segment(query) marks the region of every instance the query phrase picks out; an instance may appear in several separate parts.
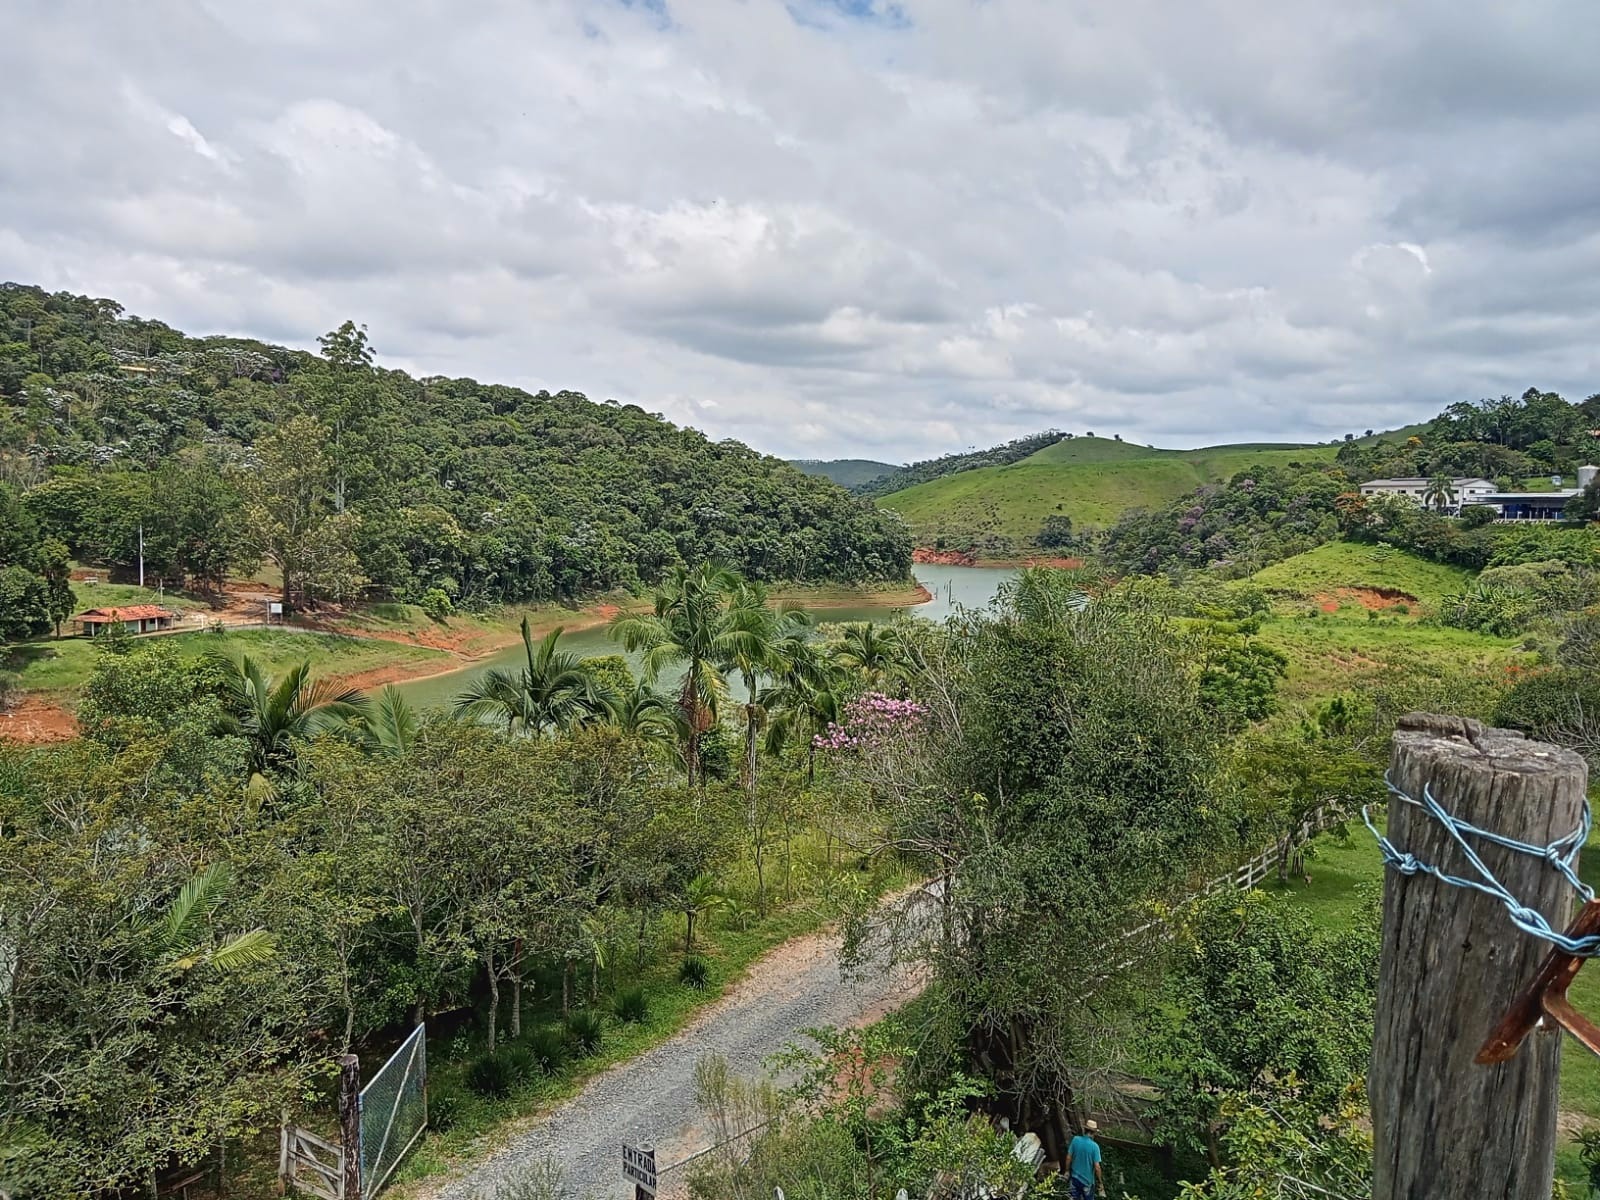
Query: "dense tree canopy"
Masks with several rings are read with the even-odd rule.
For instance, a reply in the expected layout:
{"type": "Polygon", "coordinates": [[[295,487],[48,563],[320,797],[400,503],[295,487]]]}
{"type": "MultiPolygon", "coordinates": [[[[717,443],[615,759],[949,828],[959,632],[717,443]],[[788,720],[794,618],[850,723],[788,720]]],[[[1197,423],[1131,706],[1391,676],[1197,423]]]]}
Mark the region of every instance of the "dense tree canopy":
{"type": "Polygon", "coordinates": [[[148,571],[171,582],[211,584],[262,555],[287,564],[291,589],[312,598],[368,589],[411,600],[438,589],[457,605],[538,599],[654,582],[675,564],[716,559],[757,580],[866,580],[904,577],[911,547],[898,518],[734,441],[715,442],[632,405],[595,404],[576,392],[538,392],[375,368],[366,331],[349,322],[321,339],[322,357],[242,339],[189,337],[102,300],[0,284],[0,477],[21,494],[41,536],[59,539],[72,554],[114,565],[134,562],[143,524],[148,571]]]}

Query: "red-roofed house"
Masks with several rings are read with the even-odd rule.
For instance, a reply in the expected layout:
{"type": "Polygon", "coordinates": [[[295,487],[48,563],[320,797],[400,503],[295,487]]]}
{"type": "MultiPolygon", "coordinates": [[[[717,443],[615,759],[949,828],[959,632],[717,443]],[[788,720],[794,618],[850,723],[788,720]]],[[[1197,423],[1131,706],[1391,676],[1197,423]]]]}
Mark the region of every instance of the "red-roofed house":
{"type": "Polygon", "coordinates": [[[141,604],[89,610],[72,618],[80,634],[96,636],[113,624],[122,623],[129,633],[143,633],[171,629],[178,614],[157,605],[141,604]]]}

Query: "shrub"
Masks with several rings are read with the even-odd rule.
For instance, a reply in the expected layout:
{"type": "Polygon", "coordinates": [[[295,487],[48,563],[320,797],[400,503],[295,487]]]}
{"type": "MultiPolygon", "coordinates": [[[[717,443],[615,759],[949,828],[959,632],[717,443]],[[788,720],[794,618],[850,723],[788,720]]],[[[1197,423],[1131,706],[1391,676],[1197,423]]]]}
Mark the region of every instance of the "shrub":
{"type": "Polygon", "coordinates": [[[649,1002],[643,987],[635,986],[624,989],[616,996],[614,1008],[618,1019],[626,1023],[644,1023],[649,1017],[649,1002]]]}
{"type": "Polygon", "coordinates": [[[1490,505],[1470,504],[1462,507],[1459,514],[1459,520],[1462,527],[1466,529],[1478,528],[1493,523],[1500,515],[1498,510],[1490,505]]]}
{"type": "Polygon", "coordinates": [[[443,622],[451,615],[454,610],[452,602],[448,594],[440,588],[431,588],[420,598],[419,605],[425,614],[433,620],[443,622]]]}
{"type": "Polygon", "coordinates": [[[540,1065],[534,1054],[526,1045],[514,1043],[506,1048],[503,1053],[515,1081],[519,1084],[529,1082],[539,1073],[540,1065]]]}
{"type": "Polygon", "coordinates": [[[547,1074],[553,1074],[559,1069],[566,1056],[566,1043],[562,1031],[557,1028],[542,1026],[532,1031],[525,1040],[525,1045],[537,1068],[547,1074]]]}
{"type": "Polygon", "coordinates": [[[466,1073],[466,1085],[476,1094],[493,1098],[503,1098],[509,1094],[516,1081],[514,1072],[508,1056],[500,1051],[483,1055],[470,1064],[466,1073]]]}
{"type": "Polygon", "coordinates": [[[430,1129],[436,1132],[444,1132],[455,1126],[459,1120],[467,1098],[458,1090],[452,1087],[433,1085],[428,1091],[428,1122],[430,1129]]]}
{"type": "Polygon", "coordinates": [[[582,1009],[570,1014],[567,1020],[567,1028],[570,1039],[582,1054],[591,1054],[598,1050],[602,1039],[604,1023],[603,1015],[597,1011],[582,1009]]]}
{"type": "Polygon", "coordinates": [[[709,980],[709,966],[705,959],[698,956],[689,956],[682,960],[678,973],[679,982],[692,988],[699,989],[704,988],[709,980]]]}

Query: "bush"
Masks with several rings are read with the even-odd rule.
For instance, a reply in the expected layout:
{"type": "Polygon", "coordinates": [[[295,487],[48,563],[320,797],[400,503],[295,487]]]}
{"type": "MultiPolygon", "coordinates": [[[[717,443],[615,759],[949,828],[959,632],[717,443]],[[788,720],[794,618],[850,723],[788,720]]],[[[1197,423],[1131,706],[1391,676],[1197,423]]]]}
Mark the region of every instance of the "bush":
{"type": "Polygon", "coordinates": [[[429,1088],[428,1097],[428,1122],[430,1129],[436,1132],[445,1132],[458,1123],[466,1102],[466,1097],[457,1089],[440,1085],[434,1085],[429,1088]]]}
{"type": "Polygon", "coordinates": [[[1499,518],[1499,511],[1492,505],[1470,504],[1462,507],[1459,516],[1459,521],[1462,528],[1467,529],[1478,528],[1492,523],[1499,518]]]}
{"type": "Polygon", "coordinates": [[[540,1065],[534,1054],[526,1045],[513,1043],[504,1049],[503,1053],[516,1083],[523,1084],[532,1080],[540,1072],[540,1065]]]}
{"type": "Polygon", "coordinates": [[[567,1028],[570,1039],[580,1053],[591,1054],[598,1050],[603,1036],[604,1020],[602,1013],[582,1008],[570,1014],[567,1020],[567,1028]]]}
{"type": "Polygon", "coordinates": [[[643,987],[635,986],[623,990],[616,996],[614,1008],[618,1019],[626,1023],[644,1023],[649,1017],[649,1002],[643,987]]]}
{"type": "Polygon", "coordinates": [[[709,966],[705,959],[698,956],[689,956],[682,960],[678,973],[679,982],[692,988],[703,989],[709,981],[709,966]]]}
{"type": "Polygon", "coordinates": [[[516,1082],[515,1074],[508,1056],[500,1051],[483,1055],[470,1064],[466,1073],[466,1085],[477,1095],[494,1098],[502,1098],[508,1095],[516,1082]]]}
{"type": "Polygon", "coordinates": [[[547,1074],[553,1074],[559,1069],[566,1057],[566,1042],[561,1029],[543,1026],[532,1031],[525,1040],[525,1045],[537,1068],[547,1074]]]}
{"type": "Polygon", "coordinates": [[[443,622],[453,613],[454,607],[448,594],[442,589],[432,588],[425,593],[419,602],[419,606],[427,616],[434,620],[443,622]]]}

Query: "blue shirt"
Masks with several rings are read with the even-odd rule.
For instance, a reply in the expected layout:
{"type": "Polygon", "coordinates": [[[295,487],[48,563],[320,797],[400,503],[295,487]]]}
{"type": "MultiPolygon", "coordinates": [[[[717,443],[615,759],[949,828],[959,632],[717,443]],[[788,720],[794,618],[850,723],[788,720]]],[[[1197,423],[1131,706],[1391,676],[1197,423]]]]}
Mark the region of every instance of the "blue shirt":
{"type": "Polygon", "coordinates": [[[1093,1139],[1085,1134],[1081,1134],[1073,1138],[1069,1146],[1070,1174],[1072,1178],[1087,1184],[1093,1184],[1095,1180],[1095,1168],[1101,1161],[1101,1149],[1093,1139]]]}

